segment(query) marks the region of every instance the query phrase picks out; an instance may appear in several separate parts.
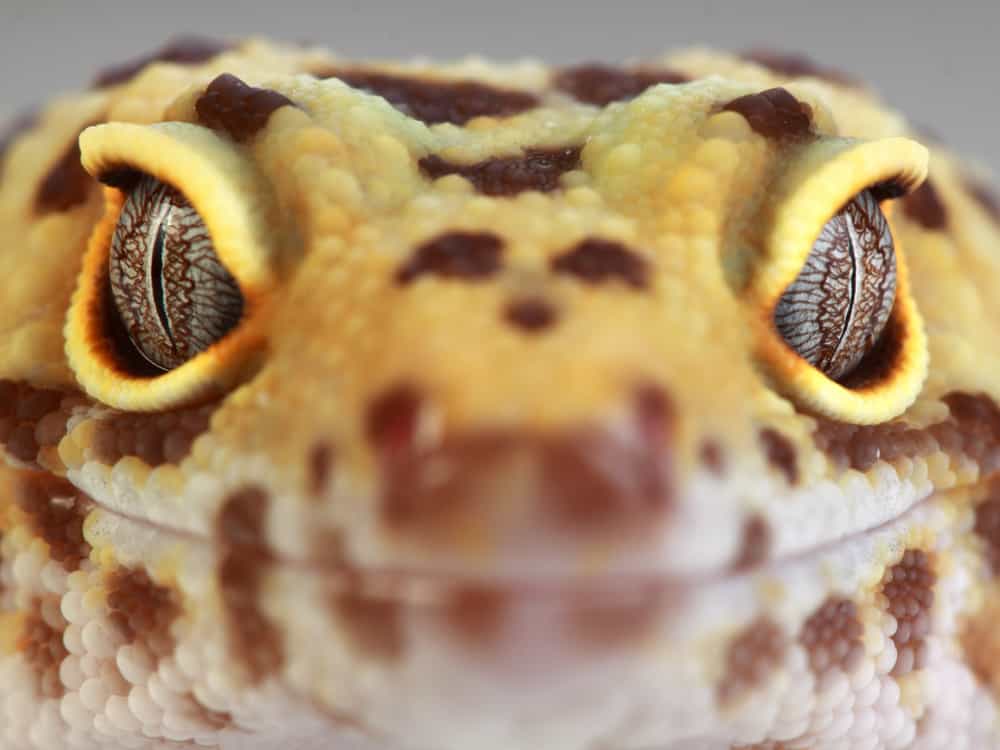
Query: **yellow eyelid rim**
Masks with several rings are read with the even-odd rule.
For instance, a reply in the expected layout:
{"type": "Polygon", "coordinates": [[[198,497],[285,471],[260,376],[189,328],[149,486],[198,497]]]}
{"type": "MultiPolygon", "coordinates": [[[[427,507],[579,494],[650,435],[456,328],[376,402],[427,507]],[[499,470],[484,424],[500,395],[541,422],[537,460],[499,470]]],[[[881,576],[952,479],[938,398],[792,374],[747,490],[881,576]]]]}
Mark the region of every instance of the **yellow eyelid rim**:
{"type": "Polygon", "coordinates": [[[153,126],[124,123],[109,123],[86,129],[80,137],[82,164],[95,178],[123,167],[145,173],[180,190],[198,211],[209,232],[217,255],[239,284],[244,306],[241,322],[221,339],[173,370],[151,376],[131,374],[121,365],[102,320],[110,241],[126,196],[118,188],[104,187],[105,212],[92,232],[65,326],[67,359],[81,384],[91,396],[113,407],[131,411],[158,411],[217,397],[236,385],[258,366],[265,342],[262,313],[276,281],[270,262],[276,242],[271,226],[277,226],[268,188],[251,163],[238,149],[206,129],[184,123],[161,123],[153,126]]]}
{"type": "Polygon", "coordinates": [[[842,206],[863,190],[889,180],[908,192],[920,185],[927,176],[928,152],[924,146],[905,138],[890,138],[868,142],[831,139],[810,144],[778,180],[762,257],[757,258],[745,298],[760,315],[755,321],[758,357],[775,378],[779,387],[816,413],[855,424],[873,424],[897,417],[916,399],[927,373],[928,359],[926,336],[920,315],[910,292],[905,253],[894,230],[891,212],[886,212],[895,243],[897,274],[896,298],[889,325],[901,326],[903,343],[888,376],[856,389],[837,383],[802,359],[783,339],[773,323],[774,310],[782,294],[800,272],[824,225],[842,206]]]}

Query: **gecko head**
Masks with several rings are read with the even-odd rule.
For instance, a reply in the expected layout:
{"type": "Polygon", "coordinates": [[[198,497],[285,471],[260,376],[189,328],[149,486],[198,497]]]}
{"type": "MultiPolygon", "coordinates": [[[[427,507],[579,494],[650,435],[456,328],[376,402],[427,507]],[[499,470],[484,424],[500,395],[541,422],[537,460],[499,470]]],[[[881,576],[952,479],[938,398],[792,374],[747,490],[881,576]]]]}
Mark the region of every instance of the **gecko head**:
{"type": "Polygon", "coordinates": [[[903,415],[922,391],[928,349],[889,207],[926,177],[926,150],[903,137],[864,142],[840,136],[820,99],[779,89],[761,91],[715,79],[655,87],[629,102],[603,108],[534,108],[472,127],[428,124],[341,80],[283,79],[262,89],[225,74],[179,97],[159,124],[107,123],[81,136],[82,163],[104,185],[105,211],[93,232],[66,326],[68,361],[84,390],[111,409],[90,418],[106,452],[66,452],[70,470],[105,493],[108,508],[218,541],[218,595],[257,674],[309,640],[309,623],[290,616],[325,601],[356,640],[395,654],[403,638],[399,602],[430,593],[431,611],[476,632],[494,629],[510,595],[626,585],[626,599],[608,605],[612,629],[651,609],[632,587],[652,585],[659,600],[705,577],[735,575],[889,518],[917,500],[920,490],[896,474],[864,489],[837,482],[845,464],[844,432],[875,445],[874,427],[903,415]]]}

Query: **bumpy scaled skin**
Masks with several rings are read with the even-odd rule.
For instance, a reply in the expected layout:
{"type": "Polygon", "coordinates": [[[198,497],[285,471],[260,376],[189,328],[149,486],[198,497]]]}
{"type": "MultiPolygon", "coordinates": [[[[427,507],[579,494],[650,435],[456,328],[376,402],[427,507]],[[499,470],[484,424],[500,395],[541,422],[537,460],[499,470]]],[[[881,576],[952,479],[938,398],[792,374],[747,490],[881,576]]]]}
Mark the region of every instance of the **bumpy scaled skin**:
{"type": "Polygon", "coordinates": [[[255,41],[224,46],[192,41],[102,74],[90,91],[55,100],[2,141],[0,184],[0,749],[214,747],[614,750],[717,748],[994,748],[1000,743],[1000,582],[1000,347],[1000,229],[998,206],[977,176],[936,143],[928,156],[907,124],[856,83],[792,58],[689,52],[636,67],[552,69],[536,64],[368,65],[255,41]],[[163,375],[124,356],[108,307],[106,253],[126,188],[140,172],[173,186],[198,210],[243,298],[242,320],[211,347],[163,375]],[[797,275],[825,221],[866,187],[881,201],[894,235],[899,272],[893,317],[853,377],[836,384],[796,355],[773,330],[773,304],[797,275]]]}

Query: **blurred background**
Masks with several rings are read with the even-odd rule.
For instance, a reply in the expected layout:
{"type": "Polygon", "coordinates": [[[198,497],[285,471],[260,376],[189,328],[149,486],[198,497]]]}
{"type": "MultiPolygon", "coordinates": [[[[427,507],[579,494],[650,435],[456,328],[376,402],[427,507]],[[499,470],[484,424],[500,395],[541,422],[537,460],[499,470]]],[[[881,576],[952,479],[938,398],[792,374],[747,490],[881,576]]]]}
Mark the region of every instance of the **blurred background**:
{"type": "Polygon", "coordinates": [[[504,59],[532,56],[555,62],[622,59],[655,55],[665,50],[698,43],[736,50],[765,46],[800,53],[869,81],[889,102],[946,143],[1000,175],[1000,149],[995,141],[1000,114],[1000,41],[1000,1],[930,2],[899,0],[838,0],[822,3],[811,0],[644,2],[613,0],[598,2],[495,0],[488,2],[449,0],[357,0],[349,1],[263,0],[223,3],[193,0],[52,2],[41,0],[0,0],[0,123],[57,91],[87,85],[102,66],[127,60],[160,46],[168,37],[183,33],[235,37],[266,35],[286,40],[321,43],[352,57],[412,57],[453,58],[473,53],[504,59]]]}

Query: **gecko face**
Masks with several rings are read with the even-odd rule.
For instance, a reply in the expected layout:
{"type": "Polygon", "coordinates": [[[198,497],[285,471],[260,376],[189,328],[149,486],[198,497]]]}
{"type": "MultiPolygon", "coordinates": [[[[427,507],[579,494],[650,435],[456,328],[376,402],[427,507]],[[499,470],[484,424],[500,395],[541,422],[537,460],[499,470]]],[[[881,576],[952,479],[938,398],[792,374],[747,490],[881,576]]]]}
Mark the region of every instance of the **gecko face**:
{"type": "MultiPolygon", "coordinates": [[[[927,499],[970,491],[1000,446],[1000,417],[957,329],[977,313],[932,295],[936,238],[949,210],[927,179],[928,154],[898,119],[857,88],[698,52],[656,67],[547,69],[531,65],[492,70],[350,65],[322,54],[250,44],[229,52],[165,53],[168,64],[110,74],[99,91],[71,103],[45,138],[70,130],[80,145],[47,172],[29,166],[48,142],[23,138],[6,165],[38,188],[1,195],[0,208],[34,251],[16,256],[18,287],[0,319],[16,335],[0,346],[0,378],[16,398],[41,404],[5,433],[6,451],[41,480],[46,498],[77,491],[88,514],[69,589],[100,578],[110,610],[140,599],[165,602],[169,659],[193,686],[205,674],[212,689],[192,688],[205,738],[226,733],[235,717],[263,699],[276,739],[289,702],[393,743],[410,730],[458,748],[485,725],[445,719],[458,706],[519,716],[542,700],[565,747],[585,746],[616,721],[612,707],[582,722],[578,710],[607,679],[624,682],[627,705],[668,706],[691,725],[677,736],[747,737],[731,731],[788,669],[824,679],[885,660],[885,617],[904,629],[879,680],[922,671],[937,571],[927,499]],[[668,687],[667,676],[695,675],[696,712],[668,687]]],[[[655,720],[637,721],[618,747],[646,746],[672,734],[655,720]]],[[[946,268],[953,289],[977,282],[946,268]]]]}

